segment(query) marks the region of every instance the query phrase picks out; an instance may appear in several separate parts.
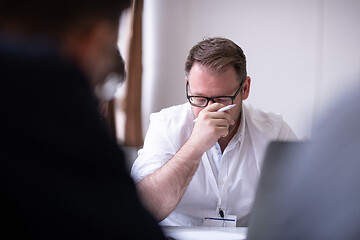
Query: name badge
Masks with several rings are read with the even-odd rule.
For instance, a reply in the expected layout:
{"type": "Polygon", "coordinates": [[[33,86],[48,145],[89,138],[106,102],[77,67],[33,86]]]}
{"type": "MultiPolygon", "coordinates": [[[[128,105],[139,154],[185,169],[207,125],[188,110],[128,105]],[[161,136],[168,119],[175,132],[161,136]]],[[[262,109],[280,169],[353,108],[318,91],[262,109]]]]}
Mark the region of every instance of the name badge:
{"type": "Polygon", "coordinates": [[[203,226],[218,227],[236,227],[236,223],[237,217],[236,215],[224,215],[224,217],[219,217],[219,215],[215,215],[215,214],[213,215],[209,215],[204,217],[204,219],[203,226]]]}

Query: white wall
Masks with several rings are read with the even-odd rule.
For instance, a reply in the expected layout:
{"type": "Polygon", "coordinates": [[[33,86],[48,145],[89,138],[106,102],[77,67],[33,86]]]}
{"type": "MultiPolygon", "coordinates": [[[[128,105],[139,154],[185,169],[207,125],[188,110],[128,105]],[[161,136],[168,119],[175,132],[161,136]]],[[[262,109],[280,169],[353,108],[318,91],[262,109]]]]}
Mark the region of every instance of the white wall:
{"type": "Polygon", "coordinates": [[[280,113],[300,138],[310,138],[313,124],[336,98],[348,87],[360,87],[360,0],[354,0],[234,0],[145,0],[144,8],[143,61],[143,127],[145,135],[149,122],[149,114],[169,106],[185,102],[184,63],[190,48],[205,37],[221,36],[229,38],[242,47],[247,57],[248,75],[252,78],[251,91],[248,102],[262,109],[280,113]]]}

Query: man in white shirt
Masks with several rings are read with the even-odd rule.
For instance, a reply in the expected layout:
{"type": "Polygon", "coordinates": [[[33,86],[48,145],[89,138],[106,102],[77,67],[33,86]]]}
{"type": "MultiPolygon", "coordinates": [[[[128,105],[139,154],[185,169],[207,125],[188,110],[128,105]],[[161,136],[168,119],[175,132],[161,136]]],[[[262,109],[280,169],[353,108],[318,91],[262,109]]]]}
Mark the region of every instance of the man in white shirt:
{"type": "Polygon", "coordinates": [[[280,116],[256,110],[250,106],[242,103],[249,95],[251,80],[246,71],[246,59],[241,48],[230,40],[223,38],[209,38],[200,42],[191,49],[185,65],[186,79],[186,91],[189,102],[181,105],[171,107],[151,115],[151,121],[143,146],[132,168],[131,174],[137,184],[138,191],[144,205],[163,225],[176,225],[185,226],[211,224],[212,220],[220,222],[224,226],[225,219],[236,222],[236,226],[246,226],[254,197],[262,163],[262,157],[270,140],[296,140],[295,134],[280,116]],[[232,109],[218,112],[219,109],[232,104],[237,104],[232,109]]]}

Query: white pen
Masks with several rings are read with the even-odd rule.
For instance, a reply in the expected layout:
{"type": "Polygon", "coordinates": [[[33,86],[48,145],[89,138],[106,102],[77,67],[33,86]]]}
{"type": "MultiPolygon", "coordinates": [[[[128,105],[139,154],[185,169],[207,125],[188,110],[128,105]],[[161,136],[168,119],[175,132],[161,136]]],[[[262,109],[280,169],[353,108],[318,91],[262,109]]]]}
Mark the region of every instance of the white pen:
{"type": "MultiPolygon", "coordinates": [[[[231,104],[233,105],[229,105],[219,109],[218,111],[217,109],[217,112],[221,112],[229,110],[237,105],[235,104],[231,104]]],[[[192,121],[195,122],[196,122],[197,118],[192,121]]]]}

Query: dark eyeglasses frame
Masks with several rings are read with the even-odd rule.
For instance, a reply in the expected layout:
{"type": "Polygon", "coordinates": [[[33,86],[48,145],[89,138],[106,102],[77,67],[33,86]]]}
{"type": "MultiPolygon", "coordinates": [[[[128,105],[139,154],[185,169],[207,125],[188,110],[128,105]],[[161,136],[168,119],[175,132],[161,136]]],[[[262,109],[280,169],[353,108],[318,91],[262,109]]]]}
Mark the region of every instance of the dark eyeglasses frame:
{"type": "Polygon", "coordinates": [[[208,97],[202,96],[190,95],[189,97],[188,93],[189,81],[186,81],[186,95],[188,100],[191,105],[198,107],[206,107],[208,105],[209,101],[216,102],[215,99],[218,98],[230,98],[232,101],[231,105],[233,102],[237,95],[239,94],[244,82],[246,81],[242,81],[239,88],[237,90],[233,96],[224,96],[208,97]],[[205,105],[199,105],[195,104],[190,101],[190,97],[191,98],[193,97],[200,97],[206,99],[207,101],[205,105]]]}

